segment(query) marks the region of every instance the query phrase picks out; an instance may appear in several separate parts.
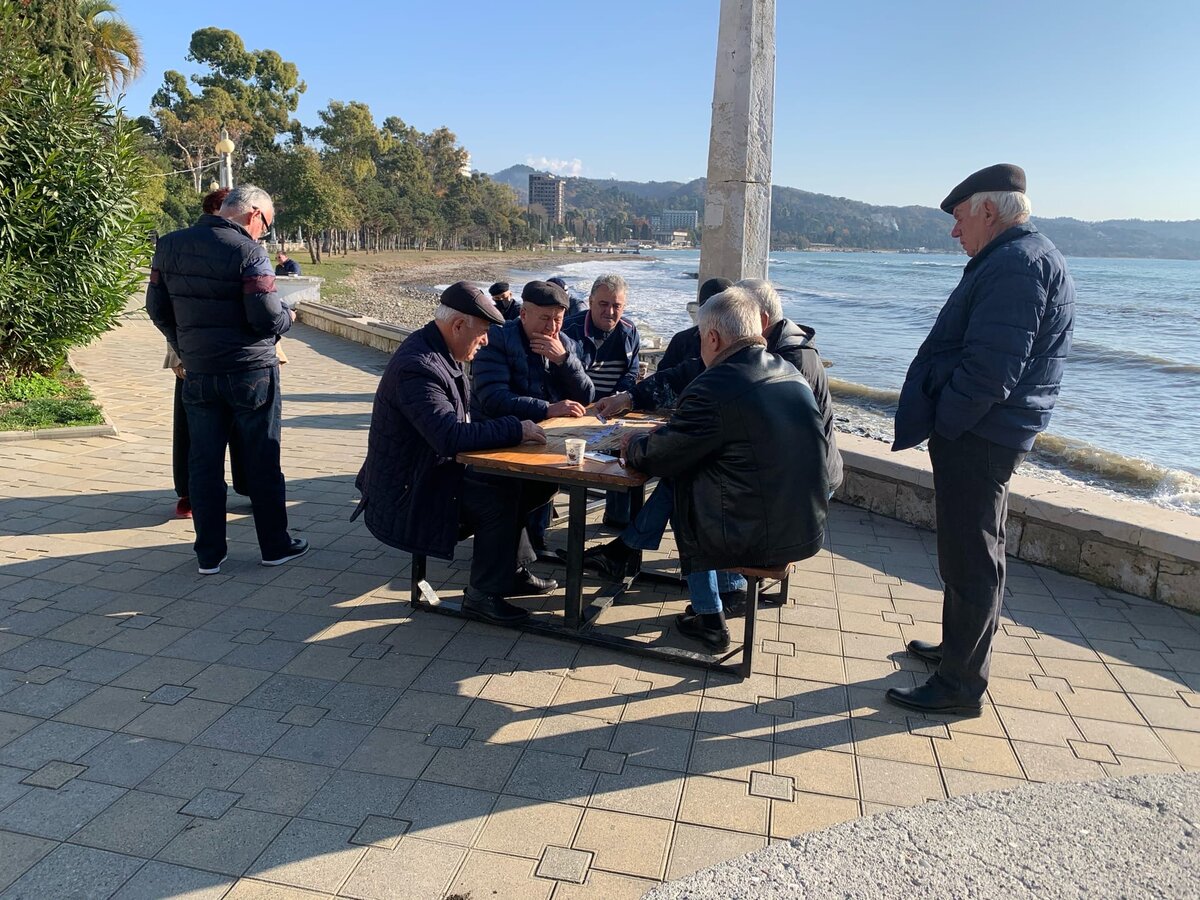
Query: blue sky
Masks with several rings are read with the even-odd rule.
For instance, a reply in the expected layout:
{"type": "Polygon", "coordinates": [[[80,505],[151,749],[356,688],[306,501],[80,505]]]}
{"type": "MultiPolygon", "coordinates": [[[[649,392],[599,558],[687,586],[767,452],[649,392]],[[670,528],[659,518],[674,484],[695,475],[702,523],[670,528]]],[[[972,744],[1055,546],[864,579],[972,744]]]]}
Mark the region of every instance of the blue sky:
{"type": "MultiPolygon", "coordinates": [[[[839,3],[778,0],[773,182],[878,204],[935,206],[966,173],[998,161],[1016,162],[1026,167],[1035,214],[1084,218],[1200,219],[1200,52],[1200,2],[1169,0],[1133,4],[1102,0],[1011,0],[1001,3],[930,0],[843,0],[839,3]]],[[[308,126],[329,100],[363,100],[379,120],[392,114],[425,131],[446,124],[472,154],[473,166],[489,173],[519,162],[599,178],[686,181],[705,174],[719,0],[607,0],[603,2],[354,0],[342,3],[165,3],[160,0],[117,0],[122,14],[143,39],[148,71],[126,93],[129,112],[143,114],[166,69],[194,72],[184,58],[192,31],[209,25],[235,30],[250,49],[271,48],[295,63],[308,86],[297,115],[308,126]]]]}

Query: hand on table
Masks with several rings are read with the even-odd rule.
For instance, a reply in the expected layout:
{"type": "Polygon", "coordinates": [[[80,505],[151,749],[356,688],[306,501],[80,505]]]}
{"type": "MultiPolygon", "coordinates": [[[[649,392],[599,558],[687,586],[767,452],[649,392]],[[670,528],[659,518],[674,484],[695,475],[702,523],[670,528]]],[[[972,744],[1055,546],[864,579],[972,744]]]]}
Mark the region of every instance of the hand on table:
{"type": "Polygon", "coordinates": [[[630,392],[622,392],[595,401],[595,407],[598,414],[605,417],[611,417],[632,409],[632,398],[630,392]]]}
{"type": "Polygon", "coordinates": [[[568,353],[558,336],[534,335],[529,340],[531,349],[537,354],[544,357],[554,364],[561,364],[566,361],[568,353]]]}
{"type": "Polygon", "coordinates": [[[524,420],[521,422],[522,432],[521,443],[528,443],[545,445],[547,442],[545,433],[541,426],[529,420],[524,420]]]}
{"type": "Polygon", "coordinates": [[[547,418],[568,417],[581,417],[585,415],[586,411],[585,407],[581,404],[572,400],[561,400],[549,405],[547,412],[547,418]]]}

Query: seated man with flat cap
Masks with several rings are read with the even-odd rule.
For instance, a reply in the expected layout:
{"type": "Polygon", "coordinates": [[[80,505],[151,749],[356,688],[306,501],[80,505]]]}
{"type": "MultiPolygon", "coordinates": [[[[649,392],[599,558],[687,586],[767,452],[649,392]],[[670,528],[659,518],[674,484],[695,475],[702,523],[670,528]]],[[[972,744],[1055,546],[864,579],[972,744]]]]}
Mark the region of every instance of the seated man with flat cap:
{"type": "Polygon", "coordinates": [[[509,282],[495,282],[489,287],[488,292],[506,321],[511,321],[518,318],[521,305],[513,296],[509,282]]]}
{"type": "Polygon", "coordinates": [[[927,439],[934,480],[938,567],[944,583],[941,642],[909,641],[908,652],[938,667],[926,683],[912,688],[890,688],[886,696],[893,704],[926,713],[978,716],[988,683],[992,646],[1004,599],[1006,517],[1010,478],[1050,420],[1071,346],[1075,291],[1065,260],[1052,242],[1031,223],[1025,172],[1016,165],[998,164],[976,172],[953,189],[940,206],[955,219],[951,233],[971,259],[908,370],[896,411],[893,450],[910,448],[927,439]]]}
{"type": "MultiPolygon", "coordinates": [[[[477,421],[509,415],[540,422],[548,418],[582,416],[594,397],[594,389],[580,359],[577,343],[560,332],[568,303],[566,292],[556,285],[532,280],[522,289],[519,319],[491,328],[488,344],[478,355],[472,366],[473,394],[473,413],[477,421]]],[[[549,524],[550,509],[548,504],[532,513],[527,523],[528,538],[537,557],[558,561],[546,551],[545,532],[549,524]]]]}
{"type": "Polygon", "coordinates": [[[369,531],[383,543],[411,553],[452,560],[456,543],[471,534],[475,535],[468,587],[463,598],[463,610],[492,623],[507,624],[524,620],[529,613],[504,599],[512,595],[547,592],[557,586],[530,574],[524,565],[534,559],[521,526],[530,511],[548,502],[547,487],[472,473],[455,460],[459,452],[513,447],[523,442],[546,443],[541,427],[529,419],[507,414],[484,422],[471,421],[470,386],[462,367],[488,342],[488,329],[505,321],[488,295],[462,280],[443,291],[432,322],[410,335],[393,354],[376,392],[365,461],[355,483],[362,495],[354,517],[362,513],[369,531]]]}

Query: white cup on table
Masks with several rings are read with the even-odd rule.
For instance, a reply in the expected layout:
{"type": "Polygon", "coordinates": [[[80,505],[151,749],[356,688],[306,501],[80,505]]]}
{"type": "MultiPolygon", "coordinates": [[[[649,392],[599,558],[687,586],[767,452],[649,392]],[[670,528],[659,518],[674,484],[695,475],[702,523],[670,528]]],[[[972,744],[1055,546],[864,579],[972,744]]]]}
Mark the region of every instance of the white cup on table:
{"type": "Polygon", "coordinates": [[[572,466],[582,466],[586,444],[586,440],[579,438],[570,438],[565,440],[565,448],[568,464],[572,466]]]}

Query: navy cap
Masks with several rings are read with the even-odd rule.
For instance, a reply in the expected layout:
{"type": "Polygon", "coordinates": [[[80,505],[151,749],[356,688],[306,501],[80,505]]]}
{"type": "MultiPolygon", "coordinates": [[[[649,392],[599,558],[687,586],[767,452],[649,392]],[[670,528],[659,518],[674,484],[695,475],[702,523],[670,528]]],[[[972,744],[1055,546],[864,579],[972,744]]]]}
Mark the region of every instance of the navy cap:
{"type": "Polygon", "coordinates": [[[955,207],[976,193],[998,191],[1026,193],[1026,175],[1022,168],[1013,164],[997,164],[975,172],[953,189],[940,205],[942,211],[952,214],[955,207]]]}
{"type": "Polygon", "coordinates": [[[699,288],[698,293],[698,305],[703,306],[707,300],[719,293],[732,286],[733,282],[729,279],[718,277],[708,278],[699,288]]]}
{"type": "Polygon", "coordinates": [[[476,286],[467,281],[459,281],[443,291],[440,297],[441,304],[464,314],[502,325],[505,320],[492,299],[476,286]]]}
{"type": "Polygon", "coordinates": [[[568,287],[564,279],[559,276],[555,276],[547,279],[547,283],[559,286],[561,288],[565,291],[569,288],[568,287]]]}
{"type": "Polygon", "coordinates": [[[510,291],[510,283],[501,281],[493,284],[489,287],[488,292],[493,297],[498,296],[506,292],[510,291]]]}
{"type": "Polygon", "coordinates": [[[569,308],[569,299],[565,290],[556,284],[539,281],[532,281],[525,284],[521,294],[522,301],[541,307],[559,307],[565,310],[569,308]]]}

